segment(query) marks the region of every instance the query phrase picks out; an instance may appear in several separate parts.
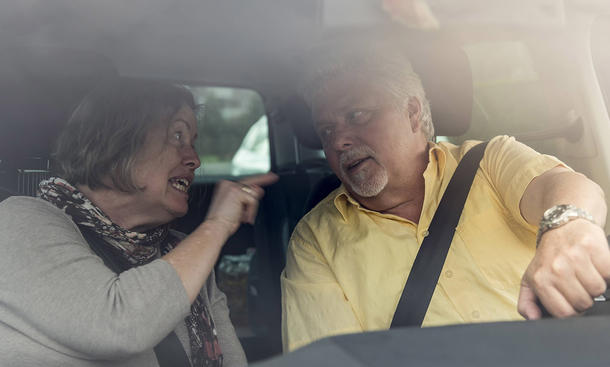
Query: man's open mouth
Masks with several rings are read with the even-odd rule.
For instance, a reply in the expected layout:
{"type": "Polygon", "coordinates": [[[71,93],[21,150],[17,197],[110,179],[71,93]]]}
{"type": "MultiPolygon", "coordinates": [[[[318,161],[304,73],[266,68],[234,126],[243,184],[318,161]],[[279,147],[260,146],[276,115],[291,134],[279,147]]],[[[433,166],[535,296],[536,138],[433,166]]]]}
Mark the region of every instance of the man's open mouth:
{"type": "Polygon", "coordinates": [[[358,159],[350,163],[345,167],[347,167],[347,171],[351,171],[357,168],[358,167],[363,163],[368,160],[372,158],[370,157],[363,157],[365,158],[358,159]]]}
{"type": "Polygon", "coordinates": [[[187,193],[190,185],[190,181],[186,178],[182,177],[176,177],[174,178],[170,178],[169,182],[170,182],[171,187],[172,187],[177,190],[182,192],[187,193]]]}

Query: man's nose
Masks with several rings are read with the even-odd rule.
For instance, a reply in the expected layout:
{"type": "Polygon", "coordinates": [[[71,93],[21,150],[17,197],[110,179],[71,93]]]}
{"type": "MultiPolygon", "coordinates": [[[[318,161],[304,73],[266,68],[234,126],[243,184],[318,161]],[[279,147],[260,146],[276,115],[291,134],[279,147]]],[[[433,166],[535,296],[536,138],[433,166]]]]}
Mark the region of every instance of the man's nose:
{"type": "Polygon", "coordinates": [[[355,138],[352,133],[347,129],[336,129],[333,134],[332,141],[332,147],[338,151],[342,151],[350,148],[354,143],[355,138]]]}
{"type": "Polygon", "coordinates": [[[189,146],[184,148],[183,154],[183,164],[193,170],[197,169],[201,164],[199,157],[196,151],[193,147],[189,146]]]}

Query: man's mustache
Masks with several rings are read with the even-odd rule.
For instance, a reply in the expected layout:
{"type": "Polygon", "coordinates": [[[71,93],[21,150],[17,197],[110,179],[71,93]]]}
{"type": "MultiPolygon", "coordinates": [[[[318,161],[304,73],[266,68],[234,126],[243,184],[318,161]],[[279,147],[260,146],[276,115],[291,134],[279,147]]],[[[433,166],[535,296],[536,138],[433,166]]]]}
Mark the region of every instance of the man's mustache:
{"type": "Polygon", "coordinates": [[[364,145],[360,145],[351,149],[347,151],[342,152],[339,156],[339,163],[342,170],[346,169],[347,165],[357,160],[365,158],[370,157],[376,160],[376,153],[373,149],[369,147],[364,145]]]}

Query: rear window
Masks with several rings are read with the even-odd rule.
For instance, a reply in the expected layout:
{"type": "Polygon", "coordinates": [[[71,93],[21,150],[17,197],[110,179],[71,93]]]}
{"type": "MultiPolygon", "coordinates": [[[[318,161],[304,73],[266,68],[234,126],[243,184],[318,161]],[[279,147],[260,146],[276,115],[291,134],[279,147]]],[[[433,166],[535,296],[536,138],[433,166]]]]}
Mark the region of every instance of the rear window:
{"type": "Polygon", "coordinates": [[[268,122],[262,98],[256,91],[240,88],[197,86],[187,86],[195,96],[196,102],[202,106],[199,112],[199,136],[196,142],[196,148],[201,160],[201,167],[196,171],[197,181],[214,180],[220,177],[233,177],[268,172],[270,168],[270,160],[268,130],[268,122]]]}

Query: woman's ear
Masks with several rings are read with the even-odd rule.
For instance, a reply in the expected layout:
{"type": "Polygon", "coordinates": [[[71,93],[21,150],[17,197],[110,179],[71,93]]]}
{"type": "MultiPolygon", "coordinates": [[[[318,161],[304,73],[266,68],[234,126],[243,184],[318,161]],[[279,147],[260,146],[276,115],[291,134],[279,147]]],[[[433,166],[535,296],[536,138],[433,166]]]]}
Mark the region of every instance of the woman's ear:
{"type": "Polygon", "coordinates": [[[414,133],[420,130],[422,126],[421,121],[422,110],[420,100],[416,97],[410,97],[408,102],[406,111],[411,127],[411,128],[414,133]]]}

